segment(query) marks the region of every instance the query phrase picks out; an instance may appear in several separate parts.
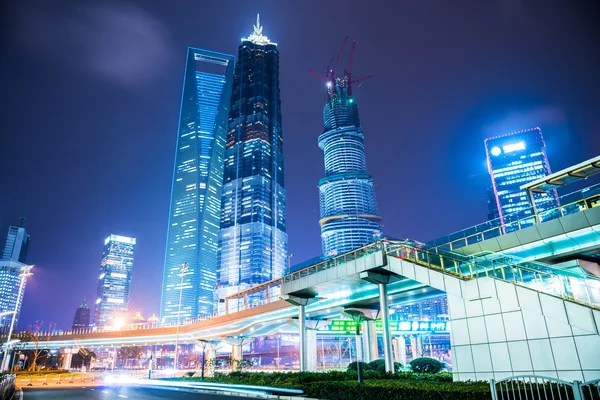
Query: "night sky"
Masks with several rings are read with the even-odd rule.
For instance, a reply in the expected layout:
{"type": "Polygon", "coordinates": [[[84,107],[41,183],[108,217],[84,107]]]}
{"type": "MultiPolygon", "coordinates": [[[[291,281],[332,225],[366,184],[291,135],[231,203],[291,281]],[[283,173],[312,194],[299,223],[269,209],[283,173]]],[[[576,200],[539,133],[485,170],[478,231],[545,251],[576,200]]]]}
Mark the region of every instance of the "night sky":
{"type": "Polygon", "coordinates": [[[0,28],[0,86],[3,100],[0,109],[0,229],[2,245],[8,225],[17,224],[28,198],[26,227],[32,238],[27,262],[36,265],[27,286],[20,327],[42,320],[70,328],[75,310],[86,295],[94,303],[104,238],[111,233],[137,237],[130,310],[140,310],[146,316],[159,310],[171,179],[186,49],[188,45],[235,54],[241,38],[248,35],[259,11],[265,34],[279,45],[288,218],[289,249],[295,263],[320,254],[320,240],[317,181],[324,175],[323,158],[316,139],[323,129],[322,109],[325,98],[323,84],[308,74],[310,68],[322,73],[347,34],[357,41],[354,72],[375,76],[354,90],[366,139],[368,171],[373,175],[386,235],[426,241],[486,220],[486,188],[489,184],[483,142],[484,138],[538,126],[544,133],[551,167],[555,171],[600,154],[600,11],[593,0],[565,1],[474,0],[470,1],[182,1],[2,1],[0,28]]]}

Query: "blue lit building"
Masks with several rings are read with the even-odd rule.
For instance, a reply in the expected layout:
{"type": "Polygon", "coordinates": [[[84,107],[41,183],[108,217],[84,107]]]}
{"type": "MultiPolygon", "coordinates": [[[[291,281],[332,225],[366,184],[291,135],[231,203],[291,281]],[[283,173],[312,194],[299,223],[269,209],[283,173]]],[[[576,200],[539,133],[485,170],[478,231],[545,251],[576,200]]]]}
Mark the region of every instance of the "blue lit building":
{"type": "Polygon", "coordinates": [[[112,319],[116,317],[124,317],[128,310],[128,306],[136,240],[137,239],[112,234],[105,239],[100,271],[97,295],[95,307],[94,322],[97,327],[102,327],[110,324],[112,319]]]}
{"type": "Polygon", "coordinates": [[[7,260],[12,260],[24,263],[26,258],[29,245],[30,237],[23,226],[23,219],[20,226],[10,226],[8,232],[2,256],[2,259],[7,260]]]}
{"type": "Polygon", "coordinates": [[[171,195],[161,302],[161,318],[163,322],[181,322],[191,318],[211,316],[213,312],[217,271],[218,233],[220,223],[225,144],[228,124],[231,90],[235,60],[235,56],[194,48],[188,48],[185,69],[171,195]],[[182,281],[181,271],[183,263],[189,264],[182,281]]]}
{"type": "Polygon", "coordinates": [[[77,308],[74,318],[72,328],[73,330],[89,328],[90,326],[90,310],[85,300],[84,300],[83,304],[77,308]]]}
{"type": "Polygon", "coordinates": [[[352,96],[350,75],[346,74],[343,79],[336,78],[329,72],[327,82],[327,103],[324,108],[324,133],[318,137],[319,147],[324,151],[325,163],[325,177],[319,181],[320,205],[320,221],[323,255],[330,256],[343,253],[373,242],[381,238],[382,230],[372,177],[367,173],[363,131],[360,127],[360,119],[357,105],[352,96]]]}
{"type": "Polygon", "coordinates": [[[248,38],[244,38],[239,48],[232,93],[226,151],[219,244],[218,284],[217,291],[219,299],[224,299],[227,295],[281,276],[287,265],[287,247],[282,120],[279,81],[279,55],[277,44],[272,42],[262,33],[263,29],[258,19],[253,32],[248,38]]]}
{"type": "MultiPolygon", "coordinates": [[[[485,139],[485,143],[488,167],[491,178],[493,194],[497,207],[490,207],[490,216],[497,215],[502,223],[507,224],[526,217],[532,214],[526,192],[519,189],[521,186],[529,182],[550,174],[550,168],[545,150],[545,145],[540,128],[534,128],[502,136],[485,139]]],[[[537,210],[541,212],[559,206],[556,192],[550,193],[535,193],[534,198],[537,210]]]]}

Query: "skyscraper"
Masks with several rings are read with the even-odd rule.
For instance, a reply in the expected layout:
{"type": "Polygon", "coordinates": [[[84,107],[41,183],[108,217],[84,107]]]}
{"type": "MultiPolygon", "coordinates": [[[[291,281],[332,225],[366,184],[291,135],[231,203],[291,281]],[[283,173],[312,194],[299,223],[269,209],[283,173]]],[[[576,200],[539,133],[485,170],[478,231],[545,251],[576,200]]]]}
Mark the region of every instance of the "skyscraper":
{"type": "Polygon", "coordinates": [[[11,259],[23,263],[25,263],[27,252],[29,246],[30,236],[25,230],[23,226],[23,220],[22,218],[20,226],[11,226],[9,227],[6,241],[2,256],[2,259],[7,260],[11,259]]]}
{"type": "Polygon", "coordinates": [[[226,151],[221,220],[219,236],[218,293],[219,300],[231,293],[281,276],[287,264],[287,245],[283,153],[283,138],[279,80],[279,55],[277,44],[272,42],[264,34],[258,18],[252,35],[243,39],[239,48],[232,94],[226,151]]]}
{"type": "Polygon", "coordinates": [[[352,94],[352,73],[346,72],[343,78],[335,78],[333,69],[328,69],[326,82],[327,100],[323,110],[324,120],[324,132],[318,138],[319,147],[324,151],[325,165],[325,177],[319,181],[320,205],[320,220],[323,255],[328,256],[343,253],[375,241],[381,238],[382,230],[372,177],[367,173],[363,131],[360,126],[359,110],[352,94]]]}
{"type": "Polygon", "coordinates": [[[127,313],[130,294],[130,287],[133,265],[136,239],[112,234],[105,239],[100,271],[94,318],[95,326],[102,327],[109,324],[112,319],[117,316],[123,316],[127,313]]]}
{"type": "MultiPolygon", "coordinates": [[[[14,315],[14,329],[16,329],[20,312],[26,284],[26,279],[22,279],[24,273],[28,275],[30,266],[13,260],[0,260],[0,313],[17,311],[14,315]],[[20,292],[21,281],[24,284],[20,292]]],[[[0,316],[0,334],[7,333],[13,320],[13,313],[0,316]]]]}
{"type": "MultiPolygon", "coordinates": [[[[542,134],[541,129],[537,127],[505,135],[486,139],[485,143],[488,167],[492,183],[493,192],[497,207],[497,212],[501,222],[505,224],[524,218],[532,214],[526,192],[519,189],[521,185],[550,174],[550,168],[545,150],[545,145],[542,134]]],[[[556,191],[551,194],[545,193],[534,193],[534,199],[538,211],[544,211],[558,206],[556,191]]]]}
{"type": "Polygon", "coordinates": [[[217,272],[218,234],[221,211],[221,193],[223,181],[224,156],[229,114],[231,90],[235,60],[235,56],[194,48],[188,48],[181,103],[171,197],[161,303],[161,319],[165,322],[175,322],[213,314],[214,296],[217,272]],[[180,278],[183,263],[188,265],[187,271],[180,278]]]}
{"type": "Polygon", "coordinates": [[[88,328],[90,325],[90,310],[85,300],[77,309],[74,318],[72,328],[73,330],[78,329],[88,328]]]}
{"type": "Polygon", "coordinates": [[[25,264],[30,237],[26,232],[23,226],[23,219],[21,219],[21,223],[19,227],[13,226],[9,227],[2,257],[0,260],[0,313],[15,311],[15,314],[6,314],[0,317],[0,333],[8,332],[14,318],[14,328],[16,328],[22,303],[26,282],[26,277],[32,267],[25,264]],[[20,288],[22,282],[24,287],[20,288]]]}

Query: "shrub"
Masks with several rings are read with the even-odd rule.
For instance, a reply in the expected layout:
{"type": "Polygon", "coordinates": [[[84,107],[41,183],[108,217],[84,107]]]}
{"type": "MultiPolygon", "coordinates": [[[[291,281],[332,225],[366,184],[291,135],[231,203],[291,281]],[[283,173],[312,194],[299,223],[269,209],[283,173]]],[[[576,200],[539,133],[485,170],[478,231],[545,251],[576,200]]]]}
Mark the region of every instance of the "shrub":
{"type": "Polygon", "coordinates": [[[413,372],[420,373],[437,373],[443,370],[445,364],[435,359],[426,357],[422,357],[412,360],[410,363],[413,372]]]}
{"type": "MultiPolygon", "coordinates": [[[[358,369],[358,362],[356,361],[354,361],[350,363],[347,368],[347,371],[357,371],[358,369]]],[[[362,367],[362,371],[372,370],[370,369],[372,369],[370,365],[364,362],[360,362],[360,364],[362,367]]]]}
{"type": "Polygon", "coordinates": [[[452,382],[453,378],[452,373],[447,372],[431,373],[425,373],[405,372],[401,372],[397,374],[397,378],[404,380],[423,381],[446,382],[452,382]]]}
{"type": "MultiPolygon", "coordinates": [[[[375,371],[377,371],[381,373],[385,373],[385,360],[383,359],[378,359],[372,361],[368,364],[371,369],[375,371]]],[[[402,367],[402,363],[394,362],[394,365],[395,371],[399,371],[402,367]]]]}
{"type": "Polygon", "coordinates": [[[195,373],[195,371],[189,371],[185,373],[185,376],[189,377],[193,377],[195,373]]]}
{"type": "Polygon", "coordinates": [[[457,382],[451,383],[429,382],[415,382],[403,380],[371,380],[361,384],[352,381],[336,382],[322,382],[306,384],[302,387],[307,397],[332,400],[360,400],[364,399],[377,400],[490,400],[491,396],[488,382],[457,382]]]}

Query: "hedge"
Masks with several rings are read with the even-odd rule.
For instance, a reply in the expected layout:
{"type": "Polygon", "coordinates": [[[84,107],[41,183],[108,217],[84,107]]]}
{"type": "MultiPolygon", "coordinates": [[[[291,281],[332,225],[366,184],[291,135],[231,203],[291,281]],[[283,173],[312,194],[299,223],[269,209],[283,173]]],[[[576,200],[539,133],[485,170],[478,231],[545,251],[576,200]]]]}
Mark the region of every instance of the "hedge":
{"type": "Polygon", "coordinates": [[[411,368],[413,372],[422,373],[436,373],[442,371],[444,368],[444,364],[436,359],[424,357],[414,359],[410,362],[411,368]]]}
{"type": "Polygon", "coordinates": [[[403,380],[370,380],[360,384],[353,381],[331,382],[319,382],[309,383],[302,386],[307,397],[332,400],[361,400],[365,399],[374,400],[491,400],[489,384],[485,382],[459,382],[447,383],[422,381],[418,382],[403,380]]]}

